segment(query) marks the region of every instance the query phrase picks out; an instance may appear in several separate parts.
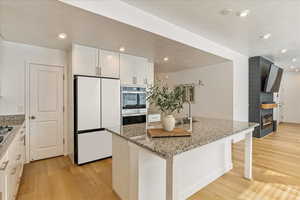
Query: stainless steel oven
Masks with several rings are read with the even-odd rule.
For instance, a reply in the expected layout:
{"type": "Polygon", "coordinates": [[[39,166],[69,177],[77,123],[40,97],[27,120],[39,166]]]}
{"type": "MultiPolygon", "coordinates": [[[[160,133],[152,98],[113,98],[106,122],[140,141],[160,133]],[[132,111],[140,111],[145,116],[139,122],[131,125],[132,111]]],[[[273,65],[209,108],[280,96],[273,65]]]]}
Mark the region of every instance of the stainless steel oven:
{"type": "Polygon", "coordinates": [[[146,106],[146,88],[140,87],[122,87],[122,109],[123,125],[137,123],[141,123],[146,122],[146,115],[147,111],[146,106]]]}

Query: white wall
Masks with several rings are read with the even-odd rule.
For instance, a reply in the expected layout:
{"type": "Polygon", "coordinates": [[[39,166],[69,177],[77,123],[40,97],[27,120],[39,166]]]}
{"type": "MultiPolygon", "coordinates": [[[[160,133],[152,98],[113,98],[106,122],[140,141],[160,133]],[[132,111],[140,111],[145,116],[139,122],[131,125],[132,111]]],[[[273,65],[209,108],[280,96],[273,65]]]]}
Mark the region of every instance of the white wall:
{"type": "MultiPolygon", "coordinates": [[[[233,119],[233,62],[228,62],[220,64],[197,68],[176,72],[168,73],[164,73],[161,77],[166,81],[169,86],[173,86],[179,84],[185,84],[196,83],[200,80],[203,82],[204,86],[195,86],[195,101],[192,105],[192,116],[199,116],[211,118],[233,119]]],[[[184,113],[185,114],[189,113],[188,112],[187,106],[185,106],[184,113]]]]}
{"type": "MultiPolygon", "coordinates": [[[[3,40],[1,33],[0,36],[0,102],[1,102],[2,92],[2,83],[3,71],[3,67],[1,67],[1,63],[3,59],[3,49],[1,47],[3,45],[4,41],[4,38],[3,40]]],[[[0,104],[1,106],[1,103],[0,104]]]]}
{"type": "Polygon", "coordinates": [[[0,74],[1,88],[0,107],[0,115],[21,114],[25,114],[25,62],[31,62],[41,64],[64,66],[66,65],[66,54],[64,51],[34,46],[4,41],[0,45],[0,74]]]}
{"type": "Polygon", "coordinates": [[[90,11],[101,15],[145,30],[191,46],[208,52],[228,59],[233,61],[233,75],[234,83],[233,96],[234,108],[233,115],[235,120],[248,121],[248,57],[216,43],[180,27],[179,27],[164,20],[127,4],[119,0],[101,1],[64,0],[61,1],[90,11]]]}
{"type": "Polygon", "coordinates": [[[300,123],[300,103],[299,105],[300,99],[300,73],[290,72],[285,72],[283,76],[283,79],[281,87],[281,94],[280,98],[282,105],[283,103],[281,110],[282,122],[299,123],[300,123]]]}

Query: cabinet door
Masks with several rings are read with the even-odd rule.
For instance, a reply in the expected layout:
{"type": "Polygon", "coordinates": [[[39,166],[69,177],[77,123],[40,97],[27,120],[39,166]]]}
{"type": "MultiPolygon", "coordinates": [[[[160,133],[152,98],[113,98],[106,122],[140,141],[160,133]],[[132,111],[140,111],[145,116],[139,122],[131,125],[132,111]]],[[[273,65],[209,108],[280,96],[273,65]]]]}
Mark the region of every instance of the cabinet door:
{"type": "Polygon", "coordinates": [[[135,77],[136,72],[134,71],[136,70],[135,63],[136,60],[134,56],[129,55],[125,54],[120,54],[120,74],[121,84],[124,85],[136,84],[136,78],[138,77],[135,77]]]}
{"type": "Polygon", "coordinates": [[[124,54],[120,54],[120,70],[121,74],[120,79],[121,77],[121,84],[131,84],[146,85],[147,76],[147,72],[148,62],[146,58],[129,55],[124,54]]]}
{"type": "Polygon", "coordinates": [[[134,72],[135,72],[134,76],[137,77],[137,84],[140,85],[147,85],[147,74],[148,62],[146,58],[140,57],[135,57],[135,61],[134,68],[135,68],[134,72]]]}
{"type": "Polygon", "coordinates": [[[120,76],[120,74],[119,69],[120,71],[119,62],[119,53],[110,51],[100,50],[100,57],[99,55],[100,60],[101,76],[104,77],[119,78],[120,76]]]}
{"type": "Polygon", "coordinates": [[[147,84],[148,86],[152,86],[154,83],[154,63],[152,62],[148,62],[147,71],[147,84]]]}
{"type": "Polygon", "coordinates": [[[120,108],[121,107],[120,102],[120,80],[102,78],[101,89],[102,94],[101,95],[102,99],[101,104],[102,102],[102,127],[104,128],[108,128],[112,127],[119,126],[121,121],[120,116],[121,115],[120,108]]]}
{"type": "Polygon", "coordinates": [[[72,62],[73,74],[79,75],[98,76],[100,75],[100,70],[98,62],[99,60],[98,53],[99,55],[99,50],[96,48],[79,45],[75,44],[74,46],[73,44],[72,55],[72,62]]]}
{"type": "Polygon", "coordinates": [[[8,193],[11,189],[9,188],[7,184],[10,181],[8,181],[10,170],[10,164],[11,164],[9,159],[8,158],[8,153],[6,152],[2,157],[0,162],[1,172],[0,170],[0,175],[2,180],[0,182],[0,199],[7,200],[9,197],[9,193],[8,193]]]}
{"type": "Polygon", "coordinates": [[[10,145],[8,149],[8,159],[9,161],[8,166],[8,170],[7,183],[6,181],[7,187],[7,196],[9,200],[14,199],[15,199],[17,190],[17,175],[18,165],[17,158],[18,150],[17,146],[18,144],[16,138],[15,138],[10,145]]]}
{"type": "Polygon", "coordinates": [[[18,172],[17,172],[19,179],[18,177],[18,181],[19,183],[23,172],[23,166],[25,162],[25,129],[22,127],[19,132],[19,137],[17,138],[18,142],[18,149],[17,162],[19,163],[18,172]]]}

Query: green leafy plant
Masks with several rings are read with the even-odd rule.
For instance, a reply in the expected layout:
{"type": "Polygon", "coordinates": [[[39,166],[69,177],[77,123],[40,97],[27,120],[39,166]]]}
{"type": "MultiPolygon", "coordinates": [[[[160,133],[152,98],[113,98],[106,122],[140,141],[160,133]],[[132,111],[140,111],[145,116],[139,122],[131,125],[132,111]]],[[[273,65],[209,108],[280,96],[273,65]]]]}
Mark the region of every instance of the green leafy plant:
{"type": "Polygon", "coordinates": [[[156,84],[150,88],[149,89],[147,95],[147,100],[148,100],[150,104],[154,104],[163,114],[167,115],[171,115],[175,112],[179,113],[183,108],[184,101],[185,91],[183,86],[179,86],[172,88],[170,88],[166,85],[164,85],[159,83],[157,84],[156,84]]]}

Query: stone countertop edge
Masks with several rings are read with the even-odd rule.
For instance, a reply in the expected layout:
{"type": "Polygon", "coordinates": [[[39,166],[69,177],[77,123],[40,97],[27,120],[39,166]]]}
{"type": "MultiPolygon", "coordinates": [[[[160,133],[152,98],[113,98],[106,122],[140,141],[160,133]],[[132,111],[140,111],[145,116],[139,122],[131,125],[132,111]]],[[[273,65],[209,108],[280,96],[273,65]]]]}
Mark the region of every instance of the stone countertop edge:
{"type": "MultiPolygon", "coordinates": [[[[232,134],[224,137],[218,138],[212,141],[208,141],[205,143],[197,145],[190,146],[190,148],[188,148],[182,151],[173,153],[174,154],[168,153],[170,154],[164,154],[154,150],[134,140],[129,139],[129,138],[122,135],[112,130],[108,129],[106,129],[107,131],[124,139],[143,148],[152,152],[160,157],[164,159],[169,159],[175,156],[188,151],[214,142],[220,140],[224,138],[233,136],[247,130],[250,130],[255,128],[260,125],[259,124],[251,122],[246,122],[252,125],[249,126],[249,127],[232,132],[232,134]]],[[[234,121],[237,122],[239,121],[234,121]]]]}
{"type": "MultiPolygon", "coordinates": [[[[13,129],[9,135],[7,137],[4,143],[5,144],[0,145],[0,160],[1,160],[7,151],[10,145],[19,131],[23,124],[25,120],[24,115],[18,115],[18,117],[21,116],[21,117],[23,116],[24,118],[22,119],[18,119],[17,121],[13,120],[12,119],[11,123],[8,121],[6,119],[4,124],[2,122],[4,121],[0,120],[0,125],[4,125],[12,126],[13,128],[13,129]]],[[[9,118],[12,116],[8,116],[9,118]]],[[[1,117],[3,117],[2,115],[1,117]]],[[[12,118],[14,118],[13,116],[12,118]]]]}
{"type": "Polygon", "coordinates": [[[173,156],[168,157],[160,153],[155,151],[152,149],[137,142],[133,140],[129,140],[128,138],[121,135],[111,130],[107,129],[105,129],[109,132],[115,135],[128,141],[147,150],[155,154],[164,159],[167,159],[173,156]]]}
{"type": "Polygon", "coordinates": [[[15,126],[22,125],[24,123],[25,119],[25,115],[24,114],[20,114],[18,115],[0,115],[0,126],[15,126]]]}

